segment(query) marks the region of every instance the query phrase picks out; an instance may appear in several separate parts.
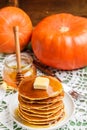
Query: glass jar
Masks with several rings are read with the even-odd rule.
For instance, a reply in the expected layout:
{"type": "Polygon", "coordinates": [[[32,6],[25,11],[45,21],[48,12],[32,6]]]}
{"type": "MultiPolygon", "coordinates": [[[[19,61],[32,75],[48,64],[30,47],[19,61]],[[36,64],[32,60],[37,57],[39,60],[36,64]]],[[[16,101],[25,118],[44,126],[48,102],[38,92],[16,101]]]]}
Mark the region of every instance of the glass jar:
{"type": "MultiPolygon", "coordinates": [[[[19,88],[18,87],[17,82],[17,67],[16,54],[12,54],[8,56],[4,59],[4,61],[2,75],[3,80],[10,86],[15,89],[19,88]]],[[[35,76],[36,74],[36,69],[33,63],[33,60],[31,56],[25,53],[21,53],[21,72],[24,78],[27,77],[35,76]]]]}

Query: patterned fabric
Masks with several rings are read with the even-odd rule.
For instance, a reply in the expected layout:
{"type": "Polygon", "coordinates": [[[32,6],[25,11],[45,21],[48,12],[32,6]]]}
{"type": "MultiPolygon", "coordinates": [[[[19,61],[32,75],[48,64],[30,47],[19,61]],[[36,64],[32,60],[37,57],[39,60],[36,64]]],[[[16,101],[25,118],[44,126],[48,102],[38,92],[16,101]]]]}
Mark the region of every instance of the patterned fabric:
{"type": "MultiPolygon", "coordinates": [[[[55,69],[52,70],[55,71],[57,76],[69,87],[72,89],[73,88],[75,90],[80,91],[78,92],[82,94],[86,97],[83,97],[77,100],[74,99],[75,105],[75,110],[74,114],[70,120],[69,120],[67,124],[66,124],[60,128],[56,129],[57,130],[87,130],[87,67],[84,68],[72,71],[59,71],[55,69]]],[[[20,126],[14,121],[9,112],[9,106],[8,108],[10,101],[9,95],[14,94],[14,91],[8,89],[6,90],[2,90],[0,87],[0,130],[27,130],[20,126]]],[[[0,54],[0,85],[2,82],[1,72],[2,70],[3,64],[3,60],[6,55],[2,54],[0,54]]],[[[38,74],[41,74],[40,70],[39,72],[38,70],[38,74]]]]}

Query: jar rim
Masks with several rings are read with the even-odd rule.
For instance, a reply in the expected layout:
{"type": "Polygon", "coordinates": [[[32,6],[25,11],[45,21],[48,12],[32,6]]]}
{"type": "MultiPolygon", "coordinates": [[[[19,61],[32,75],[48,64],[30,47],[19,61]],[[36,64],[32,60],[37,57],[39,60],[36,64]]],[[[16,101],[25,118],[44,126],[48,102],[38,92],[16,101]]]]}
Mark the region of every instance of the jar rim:
{"type": "MultiPolygon", "coordinates": [[[[18,68],[12,68],[12,67],[8,65],[8,61],[11,62],[13,60],[17,61],[16,60],[16,54],[11,54],[7,56],[6,56],[4,60],[4,64],[9,68],[16,70],[18,68]],[[15,59],[12,59],[13,58],[15,59]]],[[[28,62],[29,64],[23,68],[30,67],[32,65],[33,61],[32,57],[28,54],[23,52],[22,54],[21,52],[21,59],[26,60],[27,60],[27,64],[28,62]]]]}

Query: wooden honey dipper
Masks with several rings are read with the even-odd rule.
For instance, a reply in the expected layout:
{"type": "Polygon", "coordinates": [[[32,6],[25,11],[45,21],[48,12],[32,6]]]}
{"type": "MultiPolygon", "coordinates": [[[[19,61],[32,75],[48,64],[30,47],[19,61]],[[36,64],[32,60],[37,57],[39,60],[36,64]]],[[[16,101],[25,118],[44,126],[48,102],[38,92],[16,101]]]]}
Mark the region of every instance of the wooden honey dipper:
{"type": "Polygon", "coordinates": [[[16,49],[16,53],[17,67],[17,76],[16,74],[17,85],[17,87],[22,80],[23,80],[24,76],[21,71],[21,58],[20,49],[19,36],[19,27],[17,26],[14,27],[14,31],[15,43],[16,49]]]}

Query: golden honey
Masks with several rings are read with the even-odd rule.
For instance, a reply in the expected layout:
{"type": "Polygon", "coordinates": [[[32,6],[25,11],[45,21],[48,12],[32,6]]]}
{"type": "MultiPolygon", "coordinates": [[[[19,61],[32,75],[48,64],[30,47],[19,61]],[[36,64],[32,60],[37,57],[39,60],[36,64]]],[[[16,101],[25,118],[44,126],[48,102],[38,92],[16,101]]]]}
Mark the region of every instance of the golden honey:
{"type": "MultiPolygon", "coordinates": [[[[17,83],[17,77],[16,79],[17,71],[17,66],[16,55],[14,54],[12,55],[10,55],[5,58],[3,67],[2,76],[3,79],[8,85],[13,86],[11,87],[17,89],[18,88],[17,83]]],[[[36,69],[33,63],[32,57],[26,54],[27,53],[22,53],[21,56],[21,73],[23,74],[24,78],[26,77],[30,77],[36,75],[36,69]]]]}

